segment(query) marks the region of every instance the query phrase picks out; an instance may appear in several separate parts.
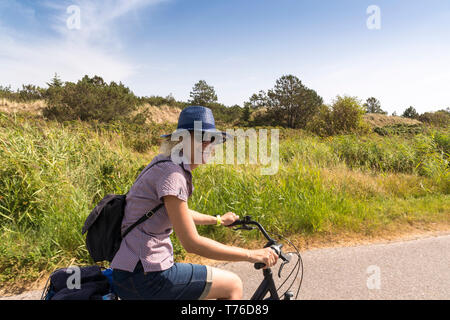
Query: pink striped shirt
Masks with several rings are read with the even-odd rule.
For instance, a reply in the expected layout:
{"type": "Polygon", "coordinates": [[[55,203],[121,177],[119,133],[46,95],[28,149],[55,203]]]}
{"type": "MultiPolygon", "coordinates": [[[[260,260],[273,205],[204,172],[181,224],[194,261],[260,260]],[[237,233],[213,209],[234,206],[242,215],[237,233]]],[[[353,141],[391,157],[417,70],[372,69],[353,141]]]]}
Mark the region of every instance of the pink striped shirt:
{"type": "MultiPolygon", "coordinates": [[[[155,162],[169,158],[161,154],[154,158],[150,164],[142,171],[128,193],[126,199],[125,213],[121,228],[123,232],[133,223],[159,204],[164,196],[171,195],[178,197],[181,201],[187,201],[193,190],[191,170],[189,164],[180,165],[172,162],[161,162],[149,169],[147,168],[155,162]]],[[[167,214],[166,209],[163,205],[152,217],[136,227],[123,239],[120,248],[111,263],[111,268],[132,272],[140,259],[145,272],[160,271],[170,268],[173,264],[173,247],[169,237],[172,232],[172,225],[167,214]]]]}

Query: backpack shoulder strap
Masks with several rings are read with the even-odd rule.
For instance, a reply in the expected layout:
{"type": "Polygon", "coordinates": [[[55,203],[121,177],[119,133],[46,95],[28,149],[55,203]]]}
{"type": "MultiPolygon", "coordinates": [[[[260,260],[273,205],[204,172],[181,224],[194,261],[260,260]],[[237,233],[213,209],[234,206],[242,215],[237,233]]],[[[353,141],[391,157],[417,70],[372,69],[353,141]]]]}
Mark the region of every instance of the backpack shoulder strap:
{"type": "Polygon", "coordinates": [[[127,229],[124,233],[122,237],[122,239],[133,229],[138,225],[142,223],[152,216],[158,210],[165,204],[163,202],[151,210],[134,223],[129,227],[127,229]]]}

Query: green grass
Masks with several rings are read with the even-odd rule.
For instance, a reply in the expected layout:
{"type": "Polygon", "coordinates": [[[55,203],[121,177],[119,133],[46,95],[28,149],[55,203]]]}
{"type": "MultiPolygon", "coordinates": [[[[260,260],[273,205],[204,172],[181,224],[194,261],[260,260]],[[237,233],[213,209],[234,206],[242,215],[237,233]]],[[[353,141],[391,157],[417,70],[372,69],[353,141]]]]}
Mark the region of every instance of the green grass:
{"type": "MultiPolygon", "coordinates": [[[[409,137],[372,135],[360,137],[350,135],[323,139],[295,130],[282,130],[280,150],[280,167],[278,173],[272,176],[259,175],[259,166],[206,165],[194,171],[194,193],[188,204],[192,209],[214,215],[232,211],[242,216],[251,215],[270,230],[289,235],[316,235],[351,231],[362,234],[371,234],[397,223],[449,222],[450,212],[448,147],[448,132],[437,132],[409,137]]],[[[139,149],[139,140],[145,141],[159,134],[157,127],[148,138],[143,130],[120,124],[104,127],[75,121],[62,124],[29,116],[0,114],[0,232],[2,239],[0,246],[0,285],[35,280],[40,274],[71,263],[91,264],[81,233],[81,228],[87,215],[101,198],[108,193],[125,193],[139,173],[157,151],[153,141],[143,149],[139,149]],[[138,134],[137,140],[131,139],[138,134]]],[[[236,239],[251,241],[257,237],[257,232],[234,232],[227,228],[203,226],[198,228],[203,235],[228,243],[236,239]]],[[[182,259],[184,252],[174,236],[176,259],[182,259]]]]}
{"type": "MultiPolygon", "coordinates": [[[[242,215],[250,215],[273,231],[287,235],[326,233],[353,232],[369,234],[385,227],[391,223],[436,222],[450,222],[450,195],[439,192],[439,186],[435,186],[431,178],[421,177],[404,181],[399,185],[392,182],[405,176],[393,174],[384,178],[363,173],[351,182],[362,184],[355,188],[350,188],[343,182],[331,185],[329,176],[324,174],[324,170],[296,162],[288,165],[284,165],[275,176],[262,176],[256,171],[249,168],[235,168],[228,166],[209,166],[197,169],[195,173],[196,188],[190,203],[192,207],[201,212],[216,214],[232,211],[242,215]],[[383,188],[374,191],[369,187],[371,182],[383,184],[383,188]]],[[[202,227],[205,234],[213,234],[219,241],[232,241],[235,234],[229,230],[210,227],[202,227]]],[[[340,169],[340,173],[352,174],[348,169],[340,169]]],[[[257,233],[250,234],[244,233],[244,237],[251,237],[257,233]]]]}

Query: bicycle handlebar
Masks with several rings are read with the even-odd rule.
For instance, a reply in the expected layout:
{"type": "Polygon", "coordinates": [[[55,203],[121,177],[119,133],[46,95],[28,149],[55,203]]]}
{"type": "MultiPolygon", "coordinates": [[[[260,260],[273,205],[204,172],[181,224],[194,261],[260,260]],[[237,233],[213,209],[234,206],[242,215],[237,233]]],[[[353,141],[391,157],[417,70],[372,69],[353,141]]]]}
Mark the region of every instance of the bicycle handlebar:
{"type": "Polygon", "coordinates": [[[255,228],[248,226],[251,225],[256,225],[260,230],[269,242],[270,241],[275,241],[268,235],[266,231],[262,226],[262,225],[257,222],[253,220],[251,220],[251,216],[246,216],[245,215],[244,220],[237,220],[233,223],[228,226],[230,227],[240,225],[244,226],[243,227],[235,229],[236,230],[242,229],[247,230],[252,230],[255,228]]]}
{"type": "MultiPolygon", "coordinates": [[[[233,223],[229,225],[229,227],[238,226],[242,226],[233,230],[252,230],[255,228],[250,225],[254,225],[258,228],[268,241],[265,247],[269,247],[276,252],[279,257],[286,263],[290,262],[291,257],[286,255],[282,251],[282,244],[278,244],[275,240],[271,238],[261,224],[251,219],[251,216],[245,216],[243,220],[237,220],[233,223]]],[[[264,263],[259,262],[254,264],[255,269],[260,269],[266,266],[264,263]]]]}

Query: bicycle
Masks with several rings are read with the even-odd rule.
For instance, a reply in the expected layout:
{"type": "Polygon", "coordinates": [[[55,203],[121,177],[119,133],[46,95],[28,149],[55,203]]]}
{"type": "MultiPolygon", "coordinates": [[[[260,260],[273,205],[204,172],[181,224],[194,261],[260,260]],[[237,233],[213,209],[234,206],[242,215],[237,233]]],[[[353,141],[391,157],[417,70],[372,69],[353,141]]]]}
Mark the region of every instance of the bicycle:
{"type": "MultiPolygon", "coordinates": [[[[251,216],[245,216],[243,220],[237,220],[228,227],[240,226],[238,228],[234,228],[234,230],[253,230],[256,228],[251,225],[255,225],[261,232],[268,241],[264,247],[264,248],[269,247],[274,250],[282,261],[283,261],[278,272],[278,275],[281,279],[281,272],[286,264],[291,263],[291,258],[293,253],[298,256],[298,260],[296,264],[289,275],[277,290],[273,277],[273,274],[271,268],[262,269],[264,278],[262,282],[256,290],[250,300],[281,300],[278,292],[281,288],[292,275],[298,265],[297,273],[289,287],[283,295],[285,300],[290,300],[294,297],[293,292],[289,291],[297,279],[301,265],[302,273],[298,289],[295,298],[297,300],[303,278],[303,264],[300,253],[296,246],[292,244],[292,242],[280,235],[277,235],[290,243],[297,252],[290,252],[286,255],[282,250],[283,244],[279,243],[276,240],[269,236],[268,232],[263,228],[261,224],[251,219],[251,216]],[[269,292],[270,296],[268,298],[264,299],[269,292]]],[[[261,269],[265,267],[265,263],[255,263],[254,266],[257,270],[261,269]]]]}
{"type": "MultiPolygon", "coordinates": [[[[297,299],[300,289],[303,276],[303,264],[300,253],[296,246],[292,244],[289,240],[280,235],[276,235],[284,239],[292,245],[296,252],[290,252],[287,254],[282,251],[283,244],[279,243],[274,239],[270,237],[267,231],[257,222],[251,219],[251,216],[245,216],[243,220],[238,220],[231,224],[230,227],[240,226],[233,230],[251,230],[256,229],[250,225],[255,225],[262,233],[268,241],[264,247],[269,247],[274,250],[282,261],[283,261],[278,272],[278,275],[281,279],[281,273],[285,265],[291,262],[291,254],[295,253],[299,258],[289,275],[281,285],[277,289],[274,280],[271,268],[263,269],[264,280],[263,280],[251,298],[253,300],[281,300],[278,292],[292,275],[295,269],[297,268],[297,273],[289,287],[283,295],[285,300],[291,300],[294,296],[290,289],[297,279],[300,268],[301,266],[302,272],[300,282],[295,299],[297,299]],[[265,296],[270,292],[270,298],[265,299],[265,296]]],[[[50,300],[54,292],[52,292],[48,284],[50,279],[49,277],[41,297],[41,300],[50,300]]],[[[112,286],[112,269],[106,269],[101,272],[107,277],[112,286]]],[[[119,298],[112,292],[103,297],[103,300],[118,300],[119,298]]],[[[260,263],[255,263],[254,266],[257,270],[264,268],[266,264],[260,263]]]]}

